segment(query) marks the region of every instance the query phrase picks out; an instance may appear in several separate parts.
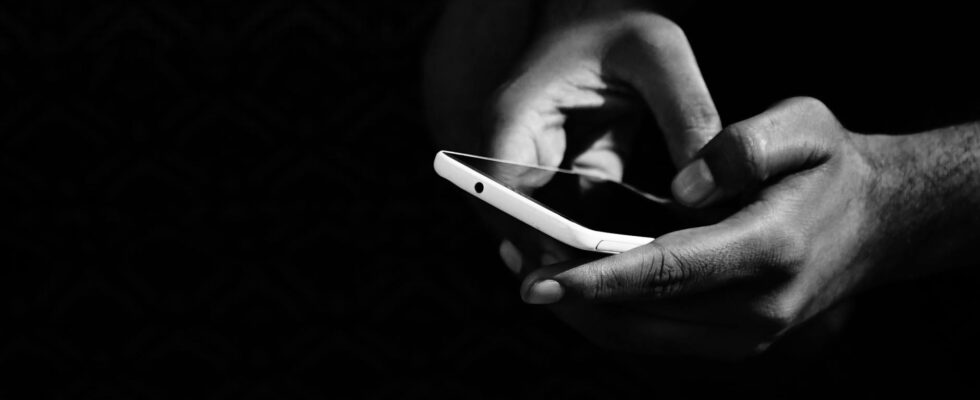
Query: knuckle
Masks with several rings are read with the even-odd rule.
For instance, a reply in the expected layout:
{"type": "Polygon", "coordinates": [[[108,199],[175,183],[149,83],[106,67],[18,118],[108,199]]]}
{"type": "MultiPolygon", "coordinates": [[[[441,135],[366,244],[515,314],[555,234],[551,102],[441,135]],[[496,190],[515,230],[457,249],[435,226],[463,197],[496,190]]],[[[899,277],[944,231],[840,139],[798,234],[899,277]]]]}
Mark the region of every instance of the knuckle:
{"type": "Polygon", "coordinates": [[[771,263],[780,267],[779,269],[788,274],[795,275],[808,258],[810,250],[809,241],[805,232],[801,229],[783,224],[771,224],[776,227],[770,231],[771,235],[770,244],[769,243],[771,263]]]}
{"type": "Polygon", "coordinates": [[[684,31],[679,25],[668,19],[654,14],[647,14],[646,28],[651,34],[656,35],[656,39],[671,43],[674,43],[679,40],[687,40],[684,31]]]}
{"type": "Polygon", "coordinates": [[[675,295],[679,292],[684,282],[688,281],[693,274],[694,265],[686,261],[687,258],[679,254],[674,250],[664,249],[660,255],[656,270],[655,290],[654,291],[655,296],[663,297],[667,297],[675,295]]]}
{"type": "Polygon", "coordinates": [[[688,272],[682,257],[678,257],[674,251],[667,249],[661,249],[661,251],[655,253],[651,252],[643,255],[642,264],[645,267],[641,269],[642,273],[638,278],[642,284],[645,293],[654,298],[663,298],[670,297],[677,294],[680,290],[688,272]]]}
{"type": "MultiPolygon", "coordinates": [[[[820,100],[812,97],[794,97],[786,100],[783,110],[787,112],[808,117],[816,121],[822,121],[835,126],[840,124],[828,106],[820,100]]],[[[820,129],[821,132],[831,132],[836,131],[836,129],[820,129]]]]}
{"type": "Polygon", "coordinates": [[[632,13],[621,17],[621,22],[626,29],[627,35],[640,40],[650,45],[655,49],[663,51],[672,49],[678,44],[687,42],[686,36],[682,28],[674,22],[662,16],[652,13],[632,13]]]}
{"type": "Polygon", "coordinates": [[[683,35],[683,30],[678,24],[667,18],[655,13],[645,12],[639,13],[629,13],[622,15],[621,20],[628,27],[638,31],[643,31],[655,33],[659,33],[665,35],[683,35]]]}
{"type": "Polygon", "coordinates": [[[582,291],[586,299],[598,300],[607,299],[622,296],[624,290],[628,290],[630,286],[630,278],[609,268],[590,268],[587,273],[590,275],[587,280],[591,285],[582,291]]]}
{"type": "Polygon", "coordinates": [[[641,253],[635,263],[631,262],[630,267],[608,268],[594,268],[587,271],[589,275],[586,280],[590,285],[582,291],[584,297],[594,300],[611,299],[633,296],[641,296],[649,298],[662,298],[674,296],[681,292],[688,281],[695,275],[683,257],[679,256],[670,250],[662,249],[659,251],[653,251],[641,253]]]}
{"type": "Polygon", "coordinates": [[[702,137],[706,140],[718,132],[721,128],[721,122],[720,117],[713,103],[708,99],[701,101],[697,101],[690,103],[685,111],[684,128],[684,133],[698,137],[702,137]]]}
{"type": "Polygon", "coordinates": [[[810,112],[815,112],[824,113],[829,111],[829,108],[821,101],[813,97],[802,96],[789,99],[788,102],[795,108],[810,112]]]}
{"type": "Polygon", "coordinates": [[[607,284],[605,274],[601,268],[591,268],[585,270],[585,279],[582,281],[572,283],[581,294],[583,298],[589,300],[600,299],[607,290],[606,288],[607,284]]]}
{"type": "Polygon", "coordinates": [[[753,120],[731,126],[728,130],[731,143],[729,154],[736,157],[735,166],[742,167],[746,178],[760,180],[765,179],[763,166],[765,161],[764,144],[765,142],[760,123],[770,123],[769,118],[765,118],[766,121],[753,120]]]}

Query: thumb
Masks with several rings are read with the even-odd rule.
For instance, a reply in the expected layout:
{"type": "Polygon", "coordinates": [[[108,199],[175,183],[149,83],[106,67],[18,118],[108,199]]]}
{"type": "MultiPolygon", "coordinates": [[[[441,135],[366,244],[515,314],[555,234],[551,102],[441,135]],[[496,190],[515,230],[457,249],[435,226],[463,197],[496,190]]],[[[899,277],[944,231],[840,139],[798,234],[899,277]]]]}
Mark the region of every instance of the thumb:
{"type": "Polygon", "coordinates": [[[757,276],[769,266],[796,262],[795,236],[787,233],[776,218],[765,217],[772,209],[769,205],[746,208],[732,217],[718,224],[678,231],[661,237],[647,245],[622,253],[586,262],[563,263],[531,272],[524,280],[522,295],[526,302],[534,304],[550,304],[569,298],[588,301],[658,300],[677,297],[706,291],[757,276]]]}
{"type": "Polygon", "coordinates": [[[767,181],[822,163],[830,157],[829,143],[823,136],[810,134],[803,119],[807,113],[800,110],[813,106],[814,99],[789,99],[759,115],[727,127],[706,144],[692,161],[679,172],[672,183],[672,190],[676,199],[683,204],[694,207],[706,206],[725,198],[756,190],[767,181]]]}

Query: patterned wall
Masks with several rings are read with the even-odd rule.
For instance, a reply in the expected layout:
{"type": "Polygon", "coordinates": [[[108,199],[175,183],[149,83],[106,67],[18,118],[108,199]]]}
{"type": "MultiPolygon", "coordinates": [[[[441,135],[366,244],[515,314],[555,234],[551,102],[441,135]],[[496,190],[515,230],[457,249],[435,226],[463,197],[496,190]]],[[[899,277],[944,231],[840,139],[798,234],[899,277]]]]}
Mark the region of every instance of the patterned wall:
{"type": "MultiPolygon", "coordinates": [[[[494,241],[474,220],[461,195],[430,173],[433,146],[427,139],[420,114],[418,83],[420,50],[441,6],[440,2],[227,1],[195,2],[38,0],[0,3],[0,318],[0,398],[327,398],[660,397],[760,389],[773,382],[776,391],[813,387],[814,382],[855,382],[852,373],[904,358],[877,337],[906,327],[908,313],[887,314],[820,359],[788,352],[741,365],[626,357],[597,350],[541,310],[519,303],[516,282],[497,260],[494,241]]],[[[936,333],[924,328],[911,329],[938,343],[970,336],[954,326],[936,333]]],[[[944,354],[921,350],[913,358],[943,364],[960,356],[951,344],[944,354]]],[[[881,376],[911,374],[900,363],[881,376]]],[[[927,314],[906,300],[913,317],[927,314]]]]}

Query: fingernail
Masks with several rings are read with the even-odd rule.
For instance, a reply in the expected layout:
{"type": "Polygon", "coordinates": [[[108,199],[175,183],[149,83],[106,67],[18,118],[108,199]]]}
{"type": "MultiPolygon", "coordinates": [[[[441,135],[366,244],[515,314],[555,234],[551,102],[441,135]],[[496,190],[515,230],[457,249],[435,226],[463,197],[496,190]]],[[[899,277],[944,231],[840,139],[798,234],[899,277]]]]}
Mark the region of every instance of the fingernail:
{"type": "Polygon", "coordinates": [[[560,300],[563,295],[563,289],[560,284],[556,281],[548,279],[533,283],[525,294],[524,299],[525,302],[531,304],[551,304],[560,300]]]}
{"type": "Polygon", "coordinates": [[[703,202],[715,191],[716,187],[712,174],[704,160],[699,158],[680,171],[672,183],[672,189],[675,196],[679,201],[687,205],[696,206],[703,202]]]}
{"type": "Polygon", "coordinates": [[[513,243],[505,239],[501,244],[499,250],[500,256],[506,266],[515,274],[519,274],[522,267],[522,256],[520,252],[513,243]]]}

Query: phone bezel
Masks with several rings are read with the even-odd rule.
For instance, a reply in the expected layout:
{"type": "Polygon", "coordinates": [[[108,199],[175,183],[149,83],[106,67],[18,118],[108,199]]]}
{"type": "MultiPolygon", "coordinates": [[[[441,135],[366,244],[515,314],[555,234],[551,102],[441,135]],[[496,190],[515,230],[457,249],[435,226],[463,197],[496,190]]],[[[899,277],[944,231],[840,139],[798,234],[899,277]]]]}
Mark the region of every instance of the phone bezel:
{"type": "Polygon", "coordinates": [[[452,158],[448,154],[453,154],[521,166],[594,177],[596,176],[562,169],[531,165],[450,151],[442,150],[437,153],[433,165],[436,173],[453,183],[459,188],[561,242],[578,249],[607,253],[620,253],[651,242],[655,238],[621,234],[590,229],[558,213],[544,205],[502,184],[480,172],[452,158]],[[474,188],[477,183],[483,183],[483,190],[478,194],[474,188]]]}

